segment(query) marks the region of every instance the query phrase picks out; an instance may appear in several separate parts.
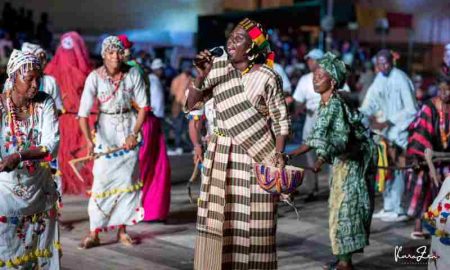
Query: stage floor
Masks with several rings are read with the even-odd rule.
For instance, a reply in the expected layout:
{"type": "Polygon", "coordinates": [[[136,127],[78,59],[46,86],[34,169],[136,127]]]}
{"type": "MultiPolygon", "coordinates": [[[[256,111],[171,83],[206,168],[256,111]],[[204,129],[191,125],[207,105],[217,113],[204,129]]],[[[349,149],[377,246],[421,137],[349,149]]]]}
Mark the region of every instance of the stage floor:
{"type": "MultiPolygon", "coordinates": [[[[173,166],[172,189],[172,199],[170,216],[166,224],[156,223],[143,223],[128,228],[130,235],[138,239],[141,243],[133,247],[126,247],[115,242],[116,236],[115,232],[102,233],[102,246],[87,250],[80,250],[76,247],[88,231],[87,198],[76,196],[67,196],[63,198],[64,205],[61,218],[64,224],[73,226],[72,230],[61,228],[61,239],[63,248],[62,269],[84,269],[88,270],[111,269],[192,269],[194,252],[196,210],[195,205],[189,204],[186,189],[186,182],[192,171],[192,155],[171,156],[171,164],[177,164],[173,166]]],[[[296,203],[300,211],[300,221],[297,220],[293,209],[285,205],[280,205],[279,214],[277,240],[279,269],[320,269],[323,264],[333,260],[328,237],[327,201],[328,191],[328,173],[320,173],[320,192],[317,201],[305,203],[304,199],[307,191],[300,187],[300,193],[296,198],[296,203]]],[[[428,240],[410,240],[409,235],[413,226],[413,221],[397,223],[385,223],[375,219],[372,224],[371,244],[365,250],[364,254],[354,255],[354,262],[356,269],[426,269],[426,265],[402,260],[395,262],[394,253],[396,246],[403,246],[402,254],[415,254],[416,248],[429,244],[428,240]]],[[[377,204],[376,211],[380,208],[381,196],[376,197],[377,204]]],[[[302,159],[294,160],[294,164],[303,164],[302,159]]],[[[197,195],[198,186],[192,188],[197,195]]]]}

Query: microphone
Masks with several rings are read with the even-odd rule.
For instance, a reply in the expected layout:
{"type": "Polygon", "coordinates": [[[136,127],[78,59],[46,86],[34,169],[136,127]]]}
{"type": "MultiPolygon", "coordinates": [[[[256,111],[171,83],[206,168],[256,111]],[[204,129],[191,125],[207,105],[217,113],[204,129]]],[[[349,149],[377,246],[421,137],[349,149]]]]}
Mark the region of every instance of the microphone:
{"type": "MultiPolygon", "coordinates": [[[[222,47],[215,47],[209,50],[210,54],[211,53],[213,57],[221,57],[223,55],[224,51],[222,47]]],[[[202,59],[194,59],[195,66],[196,65],[202,64],[206,62],[207,62],[208,59],[204,58],[202,59]]]]}

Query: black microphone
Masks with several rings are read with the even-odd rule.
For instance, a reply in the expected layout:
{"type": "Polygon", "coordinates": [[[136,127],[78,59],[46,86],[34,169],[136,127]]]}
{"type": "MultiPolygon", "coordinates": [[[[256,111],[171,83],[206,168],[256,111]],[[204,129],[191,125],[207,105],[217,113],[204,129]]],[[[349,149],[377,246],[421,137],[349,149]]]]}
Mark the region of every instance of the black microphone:
{"type": "MultiPolygon", "coordinates": [[[[222,48],[223,47],[215,47],[209,50],[213,57],[221,57],[223,55],[224,51],[222,48]]],[[[207,62],[208,59],[204,58],[202,59],[194,59],[195,66],[196,65],[202,64],[206,62],[207,62]]]]}

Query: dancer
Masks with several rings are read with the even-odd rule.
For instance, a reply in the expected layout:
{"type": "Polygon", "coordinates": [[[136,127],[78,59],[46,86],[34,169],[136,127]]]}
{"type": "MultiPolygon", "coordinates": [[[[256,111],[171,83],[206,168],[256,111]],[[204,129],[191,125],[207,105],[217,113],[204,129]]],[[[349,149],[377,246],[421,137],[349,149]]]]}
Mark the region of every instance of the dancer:
{"type": "Polygon", "coordinates": [[[125,245],[131,245],[135,242],[126,232],[126,225],[132,225],[142,220],[144,214],[139,197],[142,184],[139,180],[138,155],[138,137],[142,125],[145,120],[148,107],[144,81],[136,68],[131,68],[123,63],[123,45],[117,37],[111,36],[105,39],[102,44],[102,54],[104,65],[90,73],[86,81],[78,113],[80,125],[90,154],[105,152],[115,148],[125,147],[124,149],[108,155],[95,159],[93,169],[94,181],[88,207],[90,222],[90,235],[83,240],[80,246],[85,249],[100,245],[99,232],[109,229],[118,228],[118,240],[125,245]],[[91,109],[95,101],[99,102],[99,116],[94,137],[91,136],[88,120],[91,109]],[[137,118],[132,109],[132,101],[139,107],[137,118]]]}
{"type": "Polygon", "coordinates": [[[58,151],[59,137],[58,119],[53,99],[44,92],[39,92],[39,87],[42,71],[38,58],[32,54],[26,54],[15,49],[11,55],[7,67],[9,88],[0,96],[0,109],[1,113],[0,138],[2,142],[0,168],[0,229],[1,233],[0,258],[0,267],[27,269],[60,269],[61,247],[59,241],[59,231],[57,217],[57,205],[58,196],[48,163],[58,151]]]}
{"type": "MultiPolygon", "coordinates": [[[[387,151],[390,163],[399,166],[405,166],[405,151],[407,146],[408,134],[407,128],[414,119],[417,109],[417,105],[414,93],[414,88],[412,82],[404,72],[394,67],[393,62],[393,54],[388,50],[385,49],[378,52],[376,57],[378,73],[373,83],[369,88],[360,110],[370,121],[370,126],[372,130],[382,130],[382,135],[387,141],[387,151]],[[381,122],[379,119],[385,119],[381,122]]],[[[387,222],[395,222],[407,220],[407,216],[401,204],[403,195],[405,190],[405,176],[404,172],[400,170],[395,170],[393,179],[388,180],[383,195],[383,209],[374,215],[374,218],[379,218],[387,222]]]]}
{"type": "Polygon", "coordinates": [[[375,145],[361,122],[362,115],[348,105],[337,91],[344,84],[346,76],[346,68],[344,63],[331,53],[327,53],[322,59],[318,61],[318,66],[313,75],[314,90],[321,95],[321,102],[316,123],[308,140],[290,154],[296,156],[314,149],[318,157],[313,168],[318,172],[324,163],[333,163],[333,169],[330,189],[329,206],[329,232],[333,254],[337,257],[337,261],[324,269],[353,269],[351,258],[353,253],[360,251],[369,243],[370,224],[374,205],[374,183],[375,179],[377,154],[375,145]]]}
{"type": "MultiPolygon", "coordinates": [[[[91,166],[87,166],[80,171],[83,178],[84,182],[80,181],[75,174],[69,164],[70,160],[81,157],[86,155],[86,149],[83,148],[84,142],[82,133],[78,125],[77,117],[81,96],[86,78],[91,70],[88,51],[84,42],[80,35],[75,32],[68,32],[61,36],[60,44],[54,56],[45,69],[45,73],[54,77],[61,91],[61,96],[66,113],[60,116],[61,147],[58,156],[58,164],[62,173],[63,189],[63,194],[79,194],[86,191],[92,185],[92,179],[91,166]]],[[[95,120],[95,114],[89,117],[92,124],[95,120]]]]}
{"type": "MultiPolygon", "coordinates": [[[[440,78],[438,95],[425,103],[421,109],[416,120],[410,125],[411,132],[407,152],[407,156],[411,158],[413,163],[417,163],[424,160],[425,149],[442,152],[450,152],[449,140],[448,136],[450,129],[450,77],[444,77],[440,78]]],[[[428,168],[413,171],[409,176],[406,186],[406,196],[405,205],[408,215],[416,219],[414,231],[411,234],[411,238],[416,239],[425,238],[426,236],[422,231],[422,217],[429,207],[439,191],[440,183],[432,181],[428,168]]],[[[448,162],[443,162],[435,165],[438,173],[443,175],[442,180],[450,169],[448,162]]]]}
{"type": "Polygon", "coordinates": [[[198,75],[194,82],[190,84],[187,105],[189,110],[211,97],[211,88],[216,113],[217,125],[208,145],[205,156],[201,191],[198,203],[198,218],[197,225],[198,233],[196,241],[194,265],[195,269],[277,269],[276,242],[276,202],[278,198],[262,189],[257,183],[251,164],[257,162],[284,168],[285,161],[283,152],[286,138],[291,128],[282,88],[280,78],[270,67],[273,62],[273,56],[268,43],[268,36],[260,24],[245,18],[232,32],[227,41],[227,55],[213,58],[208,50],[203,51],[196,57],[198,75]]]}
{"type": "MultiPolygon", "coordinates": [[[[45,92],[51,96],[54,100],[57,109],[59,113],[64,113],[64,109],[60,95],[60,90],[58,86],[54,77],[50,75],[45,75],[45,73],[42,77],[42,82],[41,82],[39,90],[45,92]]],[[[42,70],[44,70],[47,63],[47,55],[44,49],[38,45],[26,42],[23,42],[21,50],[25,53],[31,53],[35,55],[39,59],[41,64],[42,70]]]]}

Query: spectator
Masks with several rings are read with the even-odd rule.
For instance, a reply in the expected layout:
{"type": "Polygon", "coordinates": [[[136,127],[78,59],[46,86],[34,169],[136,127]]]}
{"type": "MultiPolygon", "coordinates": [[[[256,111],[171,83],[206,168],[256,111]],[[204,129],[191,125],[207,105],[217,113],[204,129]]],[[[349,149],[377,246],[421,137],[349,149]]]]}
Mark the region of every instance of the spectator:
{"type": "Polygon", "coordinates": [[[177,76],[173,80],[171,84],[170,93],[173,98],[172,105],[172,114],[173,124],[175,139],[175,154],[182,154],[183,150],[182,140],[184,134],[187,129],[187,122],[184,114],[182,110],[182,107],[184,103],[185,95],[185,91],[192,79],[192,66],[190,62],[185,62],[182,67],[182,72],[177,76]]]}
{"type": "MultiPolygon", "coordinates": [[[[391,164],[398,166],[405,166],[405,150],[407,146],[408,133],[407,129],[409,125],[414,119],[417,109],[417,105],[414,93],[414,87],[411,81],[405,73],[399,69],[393,66],[393,56],[389,50],[380,50],[376,57],[377,68],[379,71],[374,81],[368,90],[360,111],[369,118],[369,123],[372,130],[380,130],[383,138],[387,141],[387,153],[391,164]],[[381,113],[377,120],[375,117],[377,113],[381,113]]],[[[403,195],[405,187],[405,177],[404,172],[400,170],[396,170],[392,179],[386,182],[386,186],[383,193],[384,202],[383,209],[372,216],[375,218],[379,218],[387,222],[403,221],[407,219],[405,212],[401,205],[403,195]]]]}
{"type": "Polygon", "coordinates": [[[358,89],[359,99],[361,105],[366,95],[368,89],[372,83],[375,77],[375,73],[374,73],[372,64],[369,60],[364,63],[364,67],[363,71],[360,76],[356,85],[357,91],[358,89]]]}

